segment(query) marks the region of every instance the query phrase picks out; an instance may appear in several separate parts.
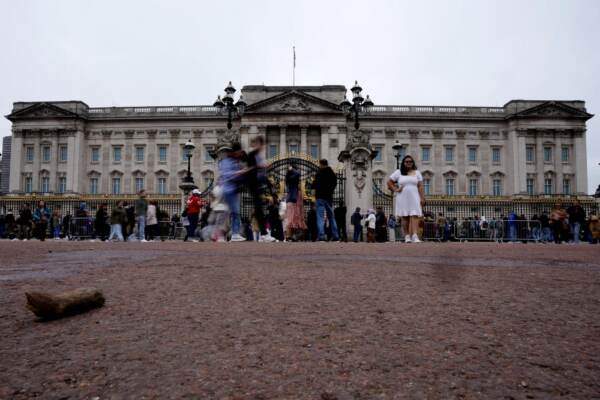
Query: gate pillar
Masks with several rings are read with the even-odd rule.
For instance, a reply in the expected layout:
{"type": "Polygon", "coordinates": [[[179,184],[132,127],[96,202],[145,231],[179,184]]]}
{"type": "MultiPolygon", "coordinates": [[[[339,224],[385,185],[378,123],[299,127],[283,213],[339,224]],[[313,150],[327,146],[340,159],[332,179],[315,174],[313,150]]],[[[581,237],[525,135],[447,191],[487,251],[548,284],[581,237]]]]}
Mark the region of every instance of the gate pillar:
{"type": "Polygon", "coordinates": [[[358,130],[354,130],[348,139],[346,147],[338,156],[338,160],[344,163],[346,176],[345,197],[346,201],[348,225],[350,217],[356,207],[361,207],[361,213],[365,213],[368,209],[373,207],[372,160],[378,153],[372,149],[370,142],[370,134],[364,131],[358,130]]]}

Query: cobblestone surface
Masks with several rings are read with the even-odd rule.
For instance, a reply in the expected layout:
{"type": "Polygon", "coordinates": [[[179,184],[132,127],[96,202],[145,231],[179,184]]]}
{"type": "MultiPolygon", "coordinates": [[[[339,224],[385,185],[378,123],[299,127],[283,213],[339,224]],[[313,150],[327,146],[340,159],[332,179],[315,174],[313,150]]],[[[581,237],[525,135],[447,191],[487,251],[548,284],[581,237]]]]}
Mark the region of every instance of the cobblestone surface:
{"type": "Polygon", "coordinates": [[[425,243],[416,245],[372,244],[141,243],[5,242],[0,242],[0,399],[144,399],[395,399],[504,398],[508,399],[599,398],[600,389],[600,246],[425,243]],[[25,307],[25,290],[60,291],[83,286],[101,288],[107,300],[105,307],[78,316],[50,322],[38,322],[25,307]]]}

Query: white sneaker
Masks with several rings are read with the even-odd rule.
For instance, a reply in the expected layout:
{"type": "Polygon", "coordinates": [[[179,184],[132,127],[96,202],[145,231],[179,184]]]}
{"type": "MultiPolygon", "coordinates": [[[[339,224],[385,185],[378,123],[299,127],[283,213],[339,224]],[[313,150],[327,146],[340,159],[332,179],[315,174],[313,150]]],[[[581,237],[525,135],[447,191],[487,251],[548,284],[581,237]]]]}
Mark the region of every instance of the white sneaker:
{"type": "Polygon", "coordinates": [[[237,242],[246,241],[246,239],[242,236],[239,234],[233,234],[231,238],[232,243],[233,242],[237,242]]]}
{"type": "Polygon", "coordinates": [[[262,242],[275,242],[278,241],[269,234],[266,234],[261,236],[259,241],[262,242]]]}
{"type": "Polygon", "coordinates": [[[419,239],[417,234],[413,234],[412,238],[412,242],[416,243],[420,243],[421,241],[419,239]]]}
{"type": "Polygon", "coordinates": [[[143,243],[149,242],[147,240],[143,239],[139,241],[143,243]]]}
{"type": "Polygon", "coordinates": [[[405,238],[405,243],[411,243],[412,239],[411,241],[411,237],[410,235],[406,235],[405,238]]]}

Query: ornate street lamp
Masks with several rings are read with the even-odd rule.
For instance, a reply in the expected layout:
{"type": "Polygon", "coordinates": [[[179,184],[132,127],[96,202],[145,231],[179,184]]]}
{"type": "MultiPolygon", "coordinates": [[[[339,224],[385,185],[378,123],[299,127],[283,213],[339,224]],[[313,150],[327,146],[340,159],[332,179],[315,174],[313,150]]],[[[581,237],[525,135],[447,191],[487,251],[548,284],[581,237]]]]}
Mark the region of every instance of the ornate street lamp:
{"type": "Polygon", "coordinates": [[[358,84],[356,80],[354,85],[351,89],[352,95],[353,93],[352,103],[345,98],[340,104],[344,112],[349,113],[353,116],[354,120],[354,126],[357,131],[360,127],[359,114],[362,113],[369,113],[374,104],[369,97],[369,95],[367,95],[365,100],[361,95],[362,89],[358,84]]]}
{"type": "Polygon", "coordinates": [[[188,139],[188,141],[184,144],[183,148],[184,150],[184,154],[187,158],[188,164],[187,173],[186,177],[184,177],[183,181],[187,183],[194,183],[193,177],[191,175],[191,160],[195,146],[191,140],[192,139],[188,139]]]}
{"type": "Polygon", "coordinates": [[[394,156],[396,159],[396,165],[397,169],[400,169],[400,161],[402,157],[402,152],[403,146],[397,139],[395,143],[392,147],[393,151],[394,149],[396,153],[394,156]]]}
{"type": "Polygon", "coordinates": [[[187,175],[183,177],[182,182],[179,187],[183,192],[183,196],[181,202],[182,210],[185,206],[186,198],[192,190],[197,189],[197,187],[194,182],[191,172],[191,160],[195,146],[189,138],[188,141],[183,145],[184,153],[188,161],[187,175]]]}
{"type": "Polygon", "coordinates": [[[225,93],[222,99],[219,95],[213,106],[217,108],[217,111],[220,115],[225,107],[228,114],[228,118],[227,127],[230,131],[232,127],[232,120],[235,112],[239,116],[243,115],[243,114],[247,105],[243,98],[242,94],[236,103],[234,105],[234,99],[233,95],[236,91],[230,80],[228,86],[224,89],[225,93]]]}

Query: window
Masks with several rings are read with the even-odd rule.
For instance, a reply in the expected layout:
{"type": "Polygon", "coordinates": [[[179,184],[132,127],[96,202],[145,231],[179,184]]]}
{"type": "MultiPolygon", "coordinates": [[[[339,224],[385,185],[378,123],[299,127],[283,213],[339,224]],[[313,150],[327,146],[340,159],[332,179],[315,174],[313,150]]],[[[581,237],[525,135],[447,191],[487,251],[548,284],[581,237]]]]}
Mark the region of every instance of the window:
{"type": "Polygon", "coordinates": [[[475,147],[469,147],[468,150],[468,158],[470,163],[476,163],[477,161],[477,148],[475,147]]]}
{"type": "Polygon", "coordinates": [[[27,146],[26,149],[26,161],[29,162],[33,162],[34,158],[34,147],[32,146],[27,146]]]}
{"type": "Polygon", "coordinates": [[[116,146],[114,147],[113,148],[113,161],[116,162],[121,162],[122,150],[120,146],[116,146]]]}
{"type": "Polygon", "coordinates": [[[552,162],[552,148],[550,147],[544,147],[544,162],[548,163],[551,162],[552,162]]]}
{"type": "Polygon", "coordinates": [[[495,148],[492,148],[492,162],[496,164],[500,164],[501,162],[501,149],[497,147],[493,147],[495,148]]]}
{"type": "Polygon", "coordinates": [[[43,146],[42,149],[42,161],[45,162],[49,162],[51,157],[51,147],[49,146],[43,146]]]}
{"type": "Polygon", "coordinates": [[[570,160],[570,151],[569,147],[565,146],[566,147],[562,147],[561,156],[561,161],[564,163],[568,163],[570,160]]]}
{"type": "Polygon", "coordinates": [[[375,156],[374,161],[378,162],[382,162],[383,160],[383,150],[384,146],[382,145],[375,145],[374,148],[375,151],[377,151],[377,155],[375,156]]]}
{"type": "Polygon", "coordinates": [[[144,189],[144,178],[142,177],[136,177],[135,180],[135,189],[136,193],[144,189]]]}
{"type": "Polygon", "coordinates": [[[373,178],[374,183],[376,187],[382,190],[383,190],[383,178],[381,177],[377,177],[373,178]]]}
{"type": "Polygon", "coordinates": [[[166,194],[167,192],[167,178],[163,177],[159,177],[158,180],[158,193],[161,194],[166,194]]]}
{"type": "Polygon", "coordinates": [[[277,144],[269,144],[268,149],[268,158],[273,158],[277,156],[278,154],[277,144]]]}
{"type": "Polygon", "coordinates": [[[164,145],[160,145],[158,148],[159,152],[159,162],[167,162],[167,150],[168,146],[164,145]]]}
{"type": "Polygon", "coordinates": [[[99,162],[100,160],[100,148],[98,147],[92,147],[91,150],[91,161],[95,163],[99,162]]]}
{"type": "Polygon", "coordinates": [[[527,178],[526,184],[527,188],[527,194],[530,195],[534,195],[535,185],[535,180],[532,178],[527,178]]]}
{"type": "Polygon", "coordinates": [[[66,177],[62,176],[63,177],[59,177],[58,192],[61,193],[65,193],[66,191],[66,177]]]}
{"type": "Polygon", "coordinates": [[[571,182],[569,178],[565,178],[564,180],[563,178],[563,194],[571,194],[571,182]]]}
{"type": "Polygon", "coordinates": [[[32,177],[29,177],[29,176],[25,178],[25,192],[27,193],[31,193],[32,191],[32,177]]]}
{"type": "Polygon", "coordinates": [[[553,182],[552,178],[545,178],[544,183],[544,194],[549,195],[553,194],[553,182]]]}
{"type": "Polygon", "coordinates": [[[187,153],[184,147],[184,145],[181,145],[181,152],[180,150],[181,157],[181,161],[183,162],[187,162],[187,153]]]}
{"type": "Polygon", "coordinates": [[[145,152],[145,148],[142,146],[137,146],[135,149],[135,161],[138,162],[143,162],[144,160],[145,152]]]}
{"type": "Polygon", "coordinates": [[[119,177],[114,177],[112,180],[112,194],[120,194],[121,192],[121,178],[119,177]]]}
{"type": "Polygon", "coordinates": [[[215,161],[211,155],[211,154],[214,150],[214,146],[210,145],[205,145],[204,148],[204,161],[207,163],[211,163],[215,161]]]}
{"type": "Polygon", "coordinates": [[[299,152],[299,148],[297,143],[290,143],[288,146],[288,152],[292,154],[295,154],[299,152]]]}
{"type": "Polygon", "coordinates": [[[447,178],[446,181],[446,195],[454,195],[455,193],[455,179],[453,178],[447,178]]]}
{"type": "Polygon", "coordinates": [[[421,160],[424,162],[429,162],[430,160],[430,147],[422,147],[421,152],[421,160]]]}
{"type": "Polygon", "coordinates": [[[319,148],[317,144],[312,144],[311,143],[309,153],[310,151],[310,156],[314,159],[318,159],[319,157],[319,148]]]}
{"type": "Polygon", "coordinates": [[[452,146],[446,146],[445,149],[445,161],[448,162],[453,162],[454,160],[454,147],[452,146]]]}
{"type": "Polygon", "coordinates": [[[68,161],[68,147],[65,145],[61,145],[59,148],[59,160],[60,162],[64,162],[68,161]]]}
{"type": "Polygon", "coordinates": [[[469,179],[469,195],[473,196],[478,195],[478,179],[472,178],[474,179],[469,179]]]}
{"type": "Polygon", "coordinates": [[[492,180],[492,194],[495,196],[501,196],[503,191],[502,190],[502,180],[497,178],[492,180]]]}
{"type": "Polygon", "coordinates": [[[90,194],[98,194],[98,178],[94,177],[92,178],[90,178],[90,194]]]}
{"type": "Polygon", "coordinates": [[[531,163],[535,162],[535,150],[534,146],[527,146],[526,149],[526,162],[531,163]]]}
{"type": "Polygon", "coordinates": [[[42,193],[48,193],[49,191],[49,177],[42,177],[41,181],[41,185],[40,190],[42,193]]]}
{"type": "Polygon", "coordinates": [[[431,185],[431,179],[429,178],[424,178],[423,181],[423,187],[425,195],[430,195],[431,185]]]}

